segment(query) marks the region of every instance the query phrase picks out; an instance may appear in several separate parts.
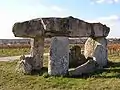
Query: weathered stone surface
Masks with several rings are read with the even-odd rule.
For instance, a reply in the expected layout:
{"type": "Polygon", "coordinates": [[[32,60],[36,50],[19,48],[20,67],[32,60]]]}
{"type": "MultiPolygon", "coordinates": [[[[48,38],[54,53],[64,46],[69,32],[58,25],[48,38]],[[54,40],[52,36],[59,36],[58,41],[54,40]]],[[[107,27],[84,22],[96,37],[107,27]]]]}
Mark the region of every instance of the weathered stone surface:
{"type": "Polygon", "coordinates": [[[105,27],[107,26],[100,24],[102,23],[93,23],[92,25],[94,26],[92,27],[94,30],[94,35],[96,35],[92,37],[101,37],[108,36],[110,29],[111,28],[105,27]]]}
{"type": "Polygon", "coordinates": [[[76,68],[70,69],[69,71],[69,75],[72,76],[76,76],[89,73],[95,71],[97,68],[97,62],[92,59],[89,60],[85,63],[81,65],[76,68]]]}
{"type": "Polygon", "coordinates": [[[16,71],[22,73],[26,74],[30,74],[33,69],[33,57],[25,57],[24,55],[20,57],[20,61],[18,61],[16,69],[16,71]]]}
{"type": "Polygon", "coordinates": [[[31,43],[31,57],[33,57],[33,69],[38,70],[40,70],[43,66],[43,61],[44,47],[44,37],[37,37],[33,39],[31,43]]]}
{"type": "Polygon", "coordinates": [[[85,44],[85,47],[84,54],[86,58],[89,57],[95,57],[96,58],[96,62],[102,67],[102,66],[106,66],[108,61],[107,57],[108,59],[107,55],[108,57],[107,52],[107,40],[103,37],[104,38],[100,37],[102,38],[98,38],[92,39],[94,38],[88,38],[88,39],[85,44]]]}
{"type": "Polygon", "coordinates": [[[109,30],[110,30],[107,26],[100,23],[89,23],[79,19],[75,18],[69,18],[69,22],[70,26],[69,24],[69,30],[71,33],[70,32],[69,36],[74,37],[104,37],[108,36],[109,30]]]}
{"type": "Polygon", "coordinates": [[[66,75],[68,73],[69,63],[69,42],[68,37],[53,37],[51,41],[50,54],[50,59],[48,65],[48,71],[49,75],[66,75]]]}
{"type": "Polygon", "coordinates": [[[69,58],[69,67],[72,68],[79,66],[86,62],[87,62],[87,60],[83,54],[81,54],[81,50],[80,46],[76,45],[74,46],[70,49],[69,58]]]}
{"type": "Polygon", "coordinates": [[[45,30],[44,24],[42,20],[43,19],[38,19],[36,20],[26,21],[22,23],[15,23],[13,27],[13,32],[16,37],[31,37],[31,38],[43,36],[44,34],[44,28],[45,30]]]}
{"type": "Polygon", "coordinates": [[[13,27],[13,32],[15,36],[20,37],[29,37],[44,36],[48,37],[61,36],[78,37],[91,37],[89,36],[96,37],[104,37],[108,36],[109,30],[111,30],[107,26],[100,23],[89,23],[79,19],[71,17],[61,18],[52,17],[50,18],[41,18],[35,19],[28,21],[23,22],[15,23],[13,27]]]}
{"type": "MultiPolygon", "coordinates": [[[[82,51],[78,49],[77,53],[72,53],[75,60],[76,61],[81,61],[76,63],[81,64],[79,63],[84,64],[71,71],[69,72],[72,73],[74,75],[79,75],[83,73],[86,73],[90,71],[94,70],[97,61],[100,67],[107,65],[107,42],[105,38],[108,34],[110,30],[110,28],[100,23],[89,23],[84,21],[70,16],[71,17],[59,18],[54,17],[48,18],[41,18],[35,19],[28,21],[23,22],[15,23],[13,27],[13,32],[16,37],[24,37],[33,38],[33,42],[31,44],[31,57],[27,59],[28,58],[25,58],[19,62],[18,67],[22,67],[22,69],[21,69],[23,72],[30,73],[32,69],[39,70],[43,67],[43,62],[44,42],[44,38],[51,37],[52,37],[52,39],[50,51],[50,58],[48,66],[48,73],[51,75],[65,75],[68,73],[69,63],[69,42],[68,37],[92,37],[88,39],[85,44],[85,57],[79,52],[82,51]],[[96,62],[93,60],[91,60],[83,62],[86,56],[86,58],[90,57],[94,57],[96,58],[96,62]],[[29,60],[33,63],[28,62],[29,60]]],[[[73,63],[72,60],[70,59],[70,63],[73,63]]]]}

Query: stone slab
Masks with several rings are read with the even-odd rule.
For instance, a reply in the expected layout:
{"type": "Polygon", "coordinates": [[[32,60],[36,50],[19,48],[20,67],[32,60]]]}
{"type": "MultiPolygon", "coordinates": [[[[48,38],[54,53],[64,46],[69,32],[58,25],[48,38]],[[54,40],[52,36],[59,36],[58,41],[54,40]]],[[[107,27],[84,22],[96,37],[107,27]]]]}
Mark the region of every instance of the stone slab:
{"type": "Polygon", "coordinates": [[[77,18],[71,17],[71,16],[69,17],[61,18],[53,17],[47,18],[43,18],[33,19],[28,21],[22,22],[18,22],[14,24],[13,28],[13,32],[16,37],[31,37],[42,36],[49,37],[60,36],[77,37],[104,37],[108,36],[110,29],[110,28],[105,25],[104,25],[100,23],[89,23],[84,21],[77,18]]]}
{"type": "Polygon", "coordinates": [[[96,67],[97,65],[96,61],[95,61],[91,59],[92,60],[89,60],[85,63],[75,68],[69,70],[69,75],[72,76],[78,76],[83,74],[87,74],[92,72],[96,70],[98,68],[96,67]]]}
{"type": "Polygon", "coordinates": [[[31,40],[31,57],[33,57],[33,69],[38,70],[40,70],[43,66],[43,61],[44,47],[44,37],[38,37],[31,40]]]}
{"type": "Polygon", "coordinates": [[[107,46],[107,42],[106,38],[98,38],[92,39],[94,38],[88,38],[85,44],[85,47],[84,54],[86,58],[89,57],[95,57],[96,58],[96,62],[102,67],[107,65],[108,59],[107,46]]]}
{"type": "Polygon", "coordinates": [[[69,42],[68,37],[53,37],[51,41],[50,54],[50,59],[48,65],[48,71],[49,75],[66,75],[68,73],[69,63],[69,42]]]}

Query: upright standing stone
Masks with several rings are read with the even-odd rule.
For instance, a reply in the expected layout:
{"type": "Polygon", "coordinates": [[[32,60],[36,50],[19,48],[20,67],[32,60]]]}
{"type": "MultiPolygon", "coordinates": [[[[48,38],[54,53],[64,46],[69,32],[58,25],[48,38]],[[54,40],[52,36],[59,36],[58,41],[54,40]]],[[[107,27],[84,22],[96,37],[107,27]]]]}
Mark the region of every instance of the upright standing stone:
{"type": "Polygon", "coordinates": [[[48,65],[49,63],[48,68],[48,73],[51,75],[66,75],[68,73],[69,65],[69,42],[68,37],[52,37],[50,51],[50,59],[48,65]]]}
{"type": "Polygon", "coordinates": [[[33,61],[34,65],[33,63],[33,69],[38,70],[40,70],[43,66],[43,61],[44,47],[44,37],[37,37],[33,39],[31,43],[31,56],[33,57],[33,61]]]}
{"type": "Polygon", "coordinates": [[[89,57],[95,57],[97,62],[100,66],[106,66],[108,61],[107,56],[108,58],[107,51],[107,41],[105,37],[101,37],[97,38],[94,38],[96,39],[90,38],[89,37],[85,44],[85,47],[84,54],[86,58],[89,57]]]}

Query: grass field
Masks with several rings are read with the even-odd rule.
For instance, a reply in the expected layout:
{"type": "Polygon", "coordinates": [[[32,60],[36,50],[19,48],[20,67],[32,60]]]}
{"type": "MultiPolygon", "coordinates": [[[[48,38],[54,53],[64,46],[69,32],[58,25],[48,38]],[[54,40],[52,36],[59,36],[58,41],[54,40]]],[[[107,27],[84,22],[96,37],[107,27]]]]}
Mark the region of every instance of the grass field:
{"type": "MultiPolygon", "coordinates": [[[[40,72],[33,72],[35,73],[31,75],[27,75],[19,74],[15,72],[15,68],[17,63],[17,60],[13,62],[0,62],[0,90],[120,90],[120,57],[115,55],[109,55],[109,62],[108,67],[102,70],[97,71],[88,75],[84,75],[79,77],[58,77],[48,76],[47,73],[47,66],[48,56],[44,57],[44,67],[42,71],[40,72]]],[[[29,54],[30,49],[28,48],[24,49],[0,49],[0,56],[9,56],[25,54],[29,54]]],[[[48,52],[49,49],[47,48],[45,48],[45,53],[48,52]]]]}
{"type": "Polygon", "coordinates": [[[13,48],[15,49],[10,48],[12,49],[7,48],[5,49],[0,49],[0,57],[11,56],[15,56],[19,55],[28,54],[30,53],[30,49],[28,48],[22,48],[18,49],[20,48],[13,48]]]}
{"type": "MultiPolygon", "coordinates": [[[[30,54],[30,48],[3,48],[5,49],[0,49],[0,57],[10,56],[14,56],[23,55],[30,54]]],[[[49,49],[50,48],[44,48],[44,53],[47,53],[49,49]]]]}
{"type": "Polygon", "coordinates": [[[0,62],[0,90],[119,90],[120,88],[120,57],[110,56],[109,59],[110,63],[109,63],[108,67],[103,70],[97,71],[95,73],[91,73],[91,74],[79,77],[53,77],[51,76],[47,77],[47,57],[44,57],[44,69],[39,73],[37,72],[31,75],[16,74],[15,69],[17,62],[18,61],[10,62],[0,62]]]}

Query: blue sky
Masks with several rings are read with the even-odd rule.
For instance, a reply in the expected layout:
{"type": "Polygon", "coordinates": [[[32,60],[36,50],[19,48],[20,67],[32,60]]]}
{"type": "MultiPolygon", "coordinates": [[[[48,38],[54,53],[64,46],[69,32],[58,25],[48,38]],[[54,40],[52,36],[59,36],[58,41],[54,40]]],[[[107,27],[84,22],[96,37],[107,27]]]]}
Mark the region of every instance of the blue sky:
{"type": "Polygon", "coordinates": [[[110,33],[108,37],[116,37],[120,38],[120,32],[119,28],[120,24],[120,0],[1,0],[0,3],[0,39],[5,38],[15,38],[12,32],[12,27],[15,22],[30,20],[30,19],[42,17],[64,17],[71,16],[79,18],[89,22],[100,22],[109,26],[111,29],[110,33]]]}

